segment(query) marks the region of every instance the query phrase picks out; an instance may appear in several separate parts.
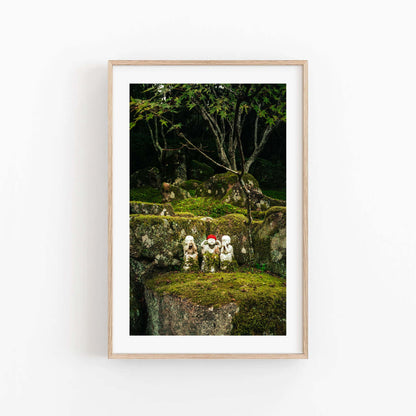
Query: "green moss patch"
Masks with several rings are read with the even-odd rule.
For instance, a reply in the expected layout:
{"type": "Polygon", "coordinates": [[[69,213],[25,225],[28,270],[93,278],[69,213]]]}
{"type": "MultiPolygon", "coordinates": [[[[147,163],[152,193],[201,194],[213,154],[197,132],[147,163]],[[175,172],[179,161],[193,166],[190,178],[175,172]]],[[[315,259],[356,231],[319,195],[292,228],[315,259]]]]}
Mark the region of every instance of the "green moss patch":
{"type": "Polygon", "coordinates": [[[170,272],[155,277],[145,282],[146,287],[161,295],[166,294],[189,300],[200,305],[212,307],[219,307],[231,303],[236,303],[240,308],[238,313],[234,316],[232,334],[237,335],[284,335],[286,331],[286,288],[284,280],[266,273],[258,272],[238,272],[196,273],[170,272]]]}
{"type": "Polygon", "coordinates": [[[190,212],[183,212],[179,211],[178,213],[177,211],[175,215],[181,217],[193,217],[196,215],[190,212]]]}
{"type": "Polygon", "coordinates": [[[139,188],[136,188],[130,189],[130,201],[137,201],[155,203],[162,203],[162,195],[160,191],[161,190],[157,188],[147,187],[143,187],[139,188]]]}
{"type": "Polygon", "coordinates": [[[218,200],[213,198],[199,197],[189,198],[185,200],[175,202],[174,200],[172,203],[176,212],[188,212],[192,213],[197,216],[209,216],[213,218],[217,218],[228,214],[235,213],[243,214],[246,212],[244,209],[236,207],[230,204],[222,202],[218,200]]]}
{"type": "Polygon", "coordinates": [[[182,182],[181,187],[184,189],[188,191],[194,190],[198,188],[202,182],[198,180],[192,179],[182,182]]]}

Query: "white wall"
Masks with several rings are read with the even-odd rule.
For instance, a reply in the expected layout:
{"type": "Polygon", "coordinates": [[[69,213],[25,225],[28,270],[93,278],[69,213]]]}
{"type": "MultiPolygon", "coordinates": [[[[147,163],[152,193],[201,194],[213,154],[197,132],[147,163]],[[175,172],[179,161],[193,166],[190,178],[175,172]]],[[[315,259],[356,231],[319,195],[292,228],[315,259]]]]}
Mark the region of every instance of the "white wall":
{"type": "Polygon", "coordinates": [[[0,27],[1,45],[0,110],[1,117],[0,292],[0,413],[6,415],[121,415],[125,414],[280,415],[411,415],[416,411],[414,399],[416,286],[415,143],[415,24],[410,1],[246,1],[89,1],[26,1],[3,4],[0,27]],[[107,131],[107,59],[310,59],[310,360],[304,361],[110,361],[106,359],[107,131]]]}

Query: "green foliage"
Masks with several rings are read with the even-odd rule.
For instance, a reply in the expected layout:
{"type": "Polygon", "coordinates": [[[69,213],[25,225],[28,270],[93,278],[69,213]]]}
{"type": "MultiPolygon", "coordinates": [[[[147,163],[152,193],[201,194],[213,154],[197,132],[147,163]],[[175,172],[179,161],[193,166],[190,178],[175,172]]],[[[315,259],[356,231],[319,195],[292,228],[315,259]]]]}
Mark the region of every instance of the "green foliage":
{"type": "MultiPolygon", "coordinates": [[[[153,84],[137,98],[132,96],[130,102],[131,118],[130,129],[134,129],[137,123],[148,124],[152,119],[156,127],[164,131],[164,136],[171,134],[180,139],[181,143],[190,149],[198,152],[215,164],[231,169],[243,171],[243,166],[237,167],[238,158],[237,151],[237,142],[241,139],[243,132],[253,139],[251,143],[252,158],[246,153],[248,162],[245,169],[249,167],[263,149],[272,131],[282,122],[286,122],[286,84],[153,84]],[[205,122],[205,127],[211,134],[210,141],[215,144],[217,152],[216,160],[203,151],[201,147],[188,137],[187,120],[196,115],[205,122]]],[[[205,179],[214,173],[210,172],[205,178],[192,175],[197,179],[205,179]]],[[[164,148],[168,147],[166,142],[164,148]]]]}
{"type": "Polygon", "coordinates": [[[267,265],[265,264],[260,264],[256,263],[255,266],[255,268],[263,272],[265,272],[267,269],[267,265]]]}
{"type": "Polygon", "coordinates": [[[136,188],[130,189],[130,201],[136,201],[156,203],[162,203],[162,196],[160,190],[156,188],[148,187],[142,187],[140,188],[136,188]]]}
{"type": "Polygon", "coordinates": [[[182,127],[181,123],[174,123],[167,117],[167,113],[174,114],[183,109],[190,111],[194,109],[210,114],[224,120],[233,121],[235,116],[235,108],[238,101],[242,113],[247,114],[252,111],[266,124],[273,126],[281,120],[286,121],[286,84],[153,84],[146,92],[150,93],[150,98],[131,98],[131,109],[135,116],[131,124],[131,129],[139,119],[148,121],[158,116],[162,125],[169,126],[173,129],[178,129],[182,127]]]}
{"type": "Polygon", "coordinates": [[[167,294],[191,301],[200,305],[212,307],[219,307],[233,302],[239,305],[240,311],[234,316],[232,334],[237,335],[286,335],[286,285],[283,279],[261,272],[248,272],[191,273],[175,272],[165,273],[145,282],[147,287],[160,294],[167,294]]]}

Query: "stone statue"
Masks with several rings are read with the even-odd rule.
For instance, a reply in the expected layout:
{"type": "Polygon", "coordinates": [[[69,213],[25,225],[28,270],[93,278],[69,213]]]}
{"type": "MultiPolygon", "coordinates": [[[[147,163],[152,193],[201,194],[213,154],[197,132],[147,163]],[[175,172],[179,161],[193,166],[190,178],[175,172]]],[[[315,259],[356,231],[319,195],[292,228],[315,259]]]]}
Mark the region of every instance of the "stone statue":
{"type": "Polygon", "coordinates": [[[183,271],[199,271],[198,255],[197,248],[196,244],[195,244],[193,236],[187,235],[183,243],[184,257],[183,271]]]}
{"type": "Polygon", "coordinates": [[[218,271],[219,267],[219,259],[221,244],[214,235],[208,235],[207,240],[204,240],[201,245],[202,249],[202,253],[203,257],[201,270],[204,272],[212,273],[218,271]]]}
{"type": "Polygon", "coordinates": [[[231,240],[230,236],[226,235],[223,235],[220,253],[220,267],[222,271],[228,271],[235,270],[236,265],[236,261],[234,259],[233,248],[231,244],[231,240]]]}

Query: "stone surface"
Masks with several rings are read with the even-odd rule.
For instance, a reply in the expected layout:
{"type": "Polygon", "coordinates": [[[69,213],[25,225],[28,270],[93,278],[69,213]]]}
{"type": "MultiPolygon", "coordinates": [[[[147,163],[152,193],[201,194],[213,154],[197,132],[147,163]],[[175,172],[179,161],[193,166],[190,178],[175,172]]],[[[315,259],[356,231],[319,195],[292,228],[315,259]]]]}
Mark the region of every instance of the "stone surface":
{"type": "Polygon", "coordinates": [[[232,303],[219,307],[212,307],[199,305],[184,299],[169,295],[157,294],[152,289],[145,288],[145,297],[148,313],[147,328],[146,333],[149,335],[230,335],[232,328],[232,322],[234,315],[238,312],[239,308],[236,304],[232,303]]]}
{"type": "Polygon", "coordinates": [[[206,234],[206,222],[196,217],[192,218],[148,215],[130,215],[130,255],[136,259],[144,259],[148,261],[152,261],[159,267],[164,267],[169,268],[179,266],[183,263],[183,248],[182,243],[187,235],[192,235],[197,245],[201,243],[205,238],[206,234]]]}
{"type": "MultiPolygon", "coordinates": [[[[213,176],[199,186],[196,191],[196,195],[199,196],[211,197],[215,198],[220,199],[224,198],[229,191],[236,187],[239,187],[238,179],[237,175],[230,172],[226,172],[228,173],[217,174],[213,176]]],[[[258,184],[257,180],[253,176],[249,174],[245,174],[243,178],[250,189],[261,191],[258,184]]]]}
{"type": "MultiPolygon", "coordinates": [[[[246,208],[247,202],[247,197],[242,187],[239,182],[236,174],[228,172],[229,173],[219,174],[215,175],[208,180],[201,184],[196,189],[196,196],[209,197],[221,200],[223,202],[242,208],[246,208]]],[[[256,179],[250,174],[244,174],[243,179],[250,191],[251,209],[255,211],[264,211],[273,206],[285,206],[286,202],[281,200],[277,200],[269,197],[263,194],[256,179]]]]}
{"type": "MultiPolygon", "coordinates": [[[[286,206],[286,201],[274,199],[263,194],[257,189],[250,189],[250,206],[253,211],[263,211],[268,209],[273,206],[286,206]]],[[[247,197],[240,184],[235,184],[227,193],[222,199],[223,202],[231,204],[242,208],[246,208],[247,204],[247,197]]]]}
{"type": "Polygon", "coordinates": [[[182,182],[180,186],[184,189],[188,191],[196,190],[201,184],[201,181],[192,179],[182,182]]]}
{"type": "Polygon", "coordinates": [[[130,213],[132,214],[155,215],[168,216],[176,215],[171,205],[169,204],[146,203],[133,201],[134,202],[130,202],[130,213]]]}
{"type": "Polygon", "coordinates": [[[231,272],[205,273],[172,272],[157,274],[152,278],[145,281],[144,285],[146,293],[145,297],[148,313],[147,333],[152,334],[189,335],[193,334],[240,335],[286,335],[286,283],[284,279],[259,271],[250,272],[244,271],[231,272]],[[224,311],[229,312],[231,316],[224,315],[224,311]],[[228,308],[235,312],[234,317],[228,308]]]}
{"type": "Polygon", "coordinates": [[[154,264],[147,261],[139,261],[131,257],[130,260],[130,335],[138,335],[146,333],[147,321],[147,308],[144,296],[144,281],[152,277],[155,270],[154,264]]]}
{"type": "MultiPolygon", "coordinates": [[[[249,239],[245,216],[238,214],[230,214],[216,219],[196,217],[188,217],[149,215],[130,215],[130,255],[137,260],[154,262],[160,268],[170,268],[182,266],[183,260],[183,242],[186,236],[190,235],[194,237],[195,244],[199,247],[208,234],[214,234],[220,240],[225,234],[231,237],[234,257],[239,265],[249,264],[249,239]]],[[[286,207],[272,207],[266,212],[264,221],[255,221],[252,232],[254,249],[254,264],[263,265],[269,270],[276,273],[283,273],[286,265],[286,207]]]]}
{"type": "Polygon", "coordinates": [[[162,190],[163,202],[166,203],[173,201],[176,201],[186,199],[191,197],[190,193],[186,190],[176,185],[169,184],[167,183],[163,183],[162,186],[162,190]]]}

